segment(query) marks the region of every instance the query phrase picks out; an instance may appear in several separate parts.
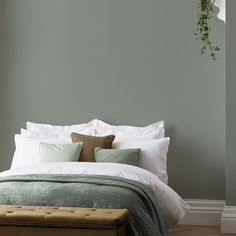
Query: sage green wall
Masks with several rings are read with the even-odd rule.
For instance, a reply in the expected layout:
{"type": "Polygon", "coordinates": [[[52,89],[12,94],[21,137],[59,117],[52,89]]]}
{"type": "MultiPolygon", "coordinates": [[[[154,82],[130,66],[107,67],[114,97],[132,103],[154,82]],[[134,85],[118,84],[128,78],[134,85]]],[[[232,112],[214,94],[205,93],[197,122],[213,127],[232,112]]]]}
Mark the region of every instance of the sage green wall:
{"type": "Polygon", "coordinates": [[[207,57],[199,56],[200,43],[194,39],[193,33],[196,22],[197,0],[66,0],[2,0],[7,4],[5,24],[6,24],[7,52],[6,56],[5,97],[6,101],[3,110],[6,116],[4,139],[8,145],[1,146],[2,154],[1,169],[8,169],[13,151],[13,136],[27,120],[60,124],[78,123],[97,118],[116,124],[144,125],[162,119],[166,121],[167,135],[171,136],[172,142],[168,158],[169,184],[185,198],[201,198],[224,199],[225,115],[224,23],[216,22],[212,33],[213,37],[222,50],[217,61],[213,62],[207,57]]]}
{"type": "MultiPolygon", "coordinates": [[[[2,15],[3,11],[3,7],[0,1],[0,112],[1,110],[2,112],[3,102],[3,93],[2,95],[3,91],[3,64],[4,58],[3,41],[3,16],[2,18],[3,14],[2,15]]],[[[2,117],[3,113],[1,112],[0,115],[0,119],[1,125],[3,120],[2,117]]]]}
{"type": "Polygon", "coordinates": [[[226,46],[227,44],[226,51],[226,105],[227,103],[226,110],[226,201],[227,205],[231,205],[236,206],[236,188],[235,190],[236,182],[236,156],[235,147],[236,141],[235,139],[236,127],[235,123],[236,119],[236,92],[235,94],[236,86],[236,76],[235,78],[236,70],[235,66],[236,58],[236,50],[235,46],[236,36],[236,28],[235,30],[236,16],[235,14],[236,10],[236,0],[227,0],[227,16],[226,39],[226,46]]]}
{"type": "MultiPolygon", "coordinates": [[[[0,0],[0,122],[2,125],[2,130],[0,133],[0,147],[2,151],[2,149],[4,145],[4,133],[5,133],[3,129],[4,129],[5,120],[4,119],[5,115],[3,110],[4,102],[4,91],[5,71],[4,69],[5,65],[5,49],[4,45],[5,27],[4,21],[5,17],[5,2],[4,2],[0,0]]],[[[5,150],[3,150],[3,155],[0,156],[0,170],[3,169],[4,163],[6,162],[6,158],[4,156],[5,150]]]]}

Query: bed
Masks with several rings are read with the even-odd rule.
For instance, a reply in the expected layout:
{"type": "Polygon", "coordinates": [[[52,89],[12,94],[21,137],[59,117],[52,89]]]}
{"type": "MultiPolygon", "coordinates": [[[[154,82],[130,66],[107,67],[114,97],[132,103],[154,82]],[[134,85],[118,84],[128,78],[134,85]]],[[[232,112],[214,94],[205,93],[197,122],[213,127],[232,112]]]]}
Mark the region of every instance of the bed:
{"type": "MultiPolygon", "coordinates": [[[[25,153],[26,147],[29,148],[29,143],[23,148],[21,141],[20,149],[24,151],[19,156],[19,146],[16,152],[18,157],[22,158],[24,152],[28,163],[27,166],[16,165],[23,159],[15,159],[15,163],[10,170],[0,173],[0,205],[46,206],[73,207],[116,209],[128,209],[130,215],[128,220],[129,224],[127,235],[163,236],[167,234],[167,228],[179,222],[190,208],[181,197],[165,183],[167,181],[165,173],[162,171],[159,176],[155,173],[156,169],[149,170],[131,164],[117,163],[77,161],[40,162],[34,163],[36,157],[32,158],[35,153],[25,153]],[[29,158],[33,159],[33,163],[30,162],[29,158]]],[[[36,147],[41,141],[33,139],[34,145],[30,147],[31,152],[35,151],[36,147]]],[[[116,143],[117,148],[120,144],[123,147],[131,142],[126,140],[124,145],[120,142],[125,138],[120,138],[116,143]]],[[[134,135],[131,140],[135,143],[135,147],[140,140],[134,140],[134,135]]],[[[150,133],[140,135],[146,138],[150,133]]],[[[28,141],[32,142],[31,138],[27,137],[28,141]]],[[[163,153],[163,148],[157,149],[163,153]]],[[[112,133],[116,132],[113,128],[112,133]]],[[[153,144],[157,145],[156,140],[153,144]]],[[[59,137],[57,130],[57,138],[59,137]]],[[[111,135],[108,131],[107,135],[111,135]]],[[[125,135],[126,139],[129,136],[125,135]]]]}

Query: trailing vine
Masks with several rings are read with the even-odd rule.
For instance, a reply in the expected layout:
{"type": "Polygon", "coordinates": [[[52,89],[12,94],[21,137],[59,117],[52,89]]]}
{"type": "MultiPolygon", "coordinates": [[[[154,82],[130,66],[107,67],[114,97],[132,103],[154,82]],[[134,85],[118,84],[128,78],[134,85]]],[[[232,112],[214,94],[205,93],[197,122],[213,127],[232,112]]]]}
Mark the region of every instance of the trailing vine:
{"type": "Polygon", "coordinates": [[[220,49],[220,48],[214,45],[211,40],[210,37],[211,28],[209,23],[212,19],[214,11],[214,6],[215,0],[200,0],[199,6],[200,10],[198,14],[198,19],[197,23],[196,32],[193,34],[197,37],[195,38],[201,40],[203,45],[201,49],[201,55],[205,54],[208,50],[209,51],[210,57],[215,61],[217,58],[216,54],[220,49]]]}

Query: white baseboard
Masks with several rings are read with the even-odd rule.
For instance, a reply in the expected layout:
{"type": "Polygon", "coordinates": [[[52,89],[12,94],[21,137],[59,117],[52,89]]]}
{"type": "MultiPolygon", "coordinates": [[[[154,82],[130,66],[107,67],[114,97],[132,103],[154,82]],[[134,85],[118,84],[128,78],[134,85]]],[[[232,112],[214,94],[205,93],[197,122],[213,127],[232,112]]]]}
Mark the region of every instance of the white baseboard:
{"type": "Polygon", "coordinates": [[[223,211],[221,219],[221,232],[224,233],[229,233],[236,234],[236,206],[225,206],[223,210],[223,211]]]}
{"type": "Polygon", "coordinates": [[[186,214],[186,215],[180,223],[180,224],[189,225],[220,225],[221,223],[221,216],[225,205],[225,201],[221,200],[211,200],[191,199],[185,199],[185,200],[190,206],[190,212],[186,214]]]}
{"type": "Polygon", "coordinates": [[[212,200],[190,199],[185,199],[185,200],[190,206],[190,212],[186,214],[186,215],[180,223],[180,224],[189,225],[216,225],[221,226],[221,232],[223,233],[236,234],[236,206],[225,206],[225,201],[221,200],[212,200]]]}

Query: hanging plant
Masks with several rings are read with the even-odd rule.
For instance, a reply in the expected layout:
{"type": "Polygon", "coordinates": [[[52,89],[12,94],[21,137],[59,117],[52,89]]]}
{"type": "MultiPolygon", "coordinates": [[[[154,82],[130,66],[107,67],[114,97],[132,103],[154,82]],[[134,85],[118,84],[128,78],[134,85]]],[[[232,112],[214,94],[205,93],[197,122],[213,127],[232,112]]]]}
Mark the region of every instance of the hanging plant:
{"type": "Polygon", "coordinates": [[[201,40],[203,45],[201,49],[201,55],[206,54],[204,53],[209,52],[211,58],[215,61],[217,57],[216,55],[217,53],[220,49],[212,43],[210,36],[211,29],[210,24],[211,19],[212,21],[214,10],[214,6],[215,0],[200,0],[199,6],[200,12],[199,14],[198,12],[198,18],[196,30],[195,34],[196,38],[197,39],[201,40]]]}

